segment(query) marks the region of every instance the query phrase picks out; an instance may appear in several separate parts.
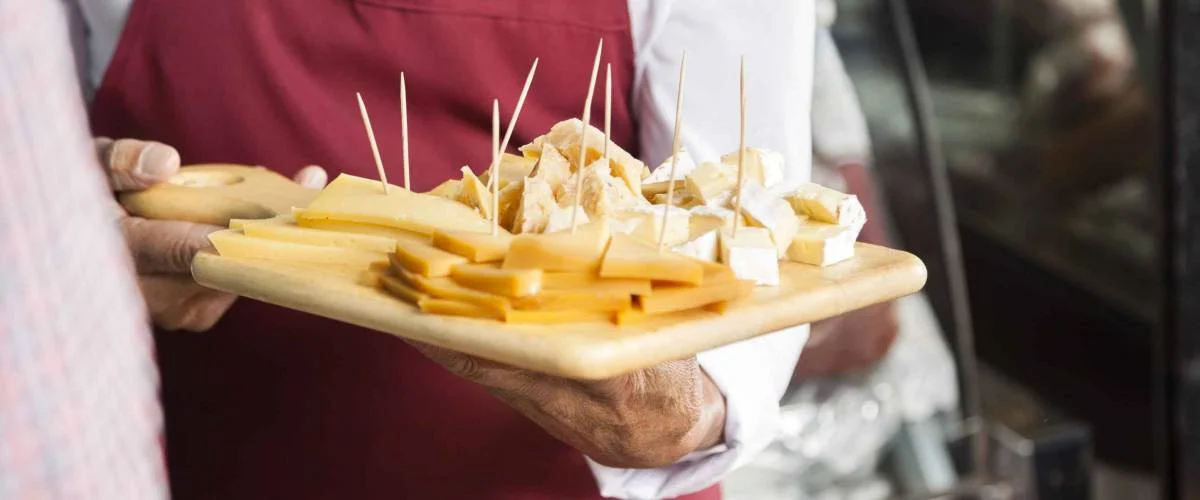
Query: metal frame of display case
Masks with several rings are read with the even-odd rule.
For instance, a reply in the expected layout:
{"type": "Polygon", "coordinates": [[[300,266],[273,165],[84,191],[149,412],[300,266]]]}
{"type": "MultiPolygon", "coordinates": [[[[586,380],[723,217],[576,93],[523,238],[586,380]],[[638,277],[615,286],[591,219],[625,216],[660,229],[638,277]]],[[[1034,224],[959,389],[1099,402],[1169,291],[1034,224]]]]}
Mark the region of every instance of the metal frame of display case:
{"type": "Polygon", "coordinates": [[[1156,398],[1159,420],[1158,459],[1163,478],[1164,498],[1179,499],[1200,497],[1200,267],[1200,155],[1200,27],[1200,5],[1193,1],[1167,0],[1162,3],[1163,52],[1164,138],[1164,164],[1159,181],[1166,216],[1163,224],[1162,267],[1166,280],[1162,303],[1162,332],[1158,345],[1156,398]]]}

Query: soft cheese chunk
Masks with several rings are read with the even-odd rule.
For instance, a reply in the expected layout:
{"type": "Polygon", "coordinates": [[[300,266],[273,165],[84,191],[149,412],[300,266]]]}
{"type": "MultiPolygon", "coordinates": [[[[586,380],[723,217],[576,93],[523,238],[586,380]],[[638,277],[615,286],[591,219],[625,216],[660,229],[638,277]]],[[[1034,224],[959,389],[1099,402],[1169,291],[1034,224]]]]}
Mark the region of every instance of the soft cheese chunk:
{"type": "Polygon", "coordinates": [[[864,223],[866,219],[865,211],[856,196],[846,194],[812,183],[801,183],[787,198],[796,213],[806,215],[816,222],[843,225],[851,225],[864,223]]]}
{"type": "Polygon", "coordinates": [[[514,234],[529,233],[540,233],[544,231],[549,220],[550,214],[558,208],[551,186],[544,181],[533,178],[526,178],[523,184],[523,189],[520,202],[515,213],[512,228],[514,234]]]}
{"type": "Polygon", "coordinates": [[[627,234],[641,241],[656,245],[662,235],[664,245],[672,246],[688,240],[690,228],[690,213],[686,210],[677,207],[664,205],[644,206],[624,210],[615,216],[613,226],[614,232],[627,234]],[[662,234],[662,226],[665,212],[667,228],[665,235],[662,234]]]}
{"type": "Polygon", "coordinates": [[[671,247],[673,252],[693,258],[701,261],[716,262],[719,260],[719,229],[715,229],[694,237],[689,240],[671,247]]]}
{"type": "Polygon", "coordinates": [[[385,195],[379,182],[342,173],[322,191],[306,209],[297,212],[296,217],[301,226],[305,220],[329,220],[382,225],[429,235],[435,228],[482,231],[490,229],[490,223],[471,208],[456,202],[428,194],[415,193],[396,186],[391,186],[389,193],[385,195]]]}
{"type": "Polygon", "coordinates": [[[736,172],[724,165],[717,163],[707,162],[701,165],[686,178],[687,193],[710,206],[727,200],[732,196],[731,192],[736,187],[737,181],[736,172]]]}
{"type": "Polygon", "coordinates": [[[577,179],[569,179],[563,193],[559,198],[559,204],[569,206],[579,202],[593,220],[615,215],[618,211],[626,208],[635,207],[645,203],[644,199],[636,195],[621,181],[608,174],[608,168],[601,162],[591,164],[584,170],[581,184],[582,196],[576,197],[574,192],[577,179]]]}
{"type": "Polygon", "coordinates": [[[589,224],[590,220],[585,210],[580,208],[576,214],[576,207],[571,206],[569,207],[558,207],[550,214],[545,228],[543,232],[550,233],[570,230],[572,226],[572,219],[576,225],[589,224]]]}
{"type": "Polygon", "coordinates": [[[580,226],[573,232],[569,231],[545,234],[523,234],[514,238],[502,267],[506,269],[540,269],[550,272],[594,272],[599,269],[610,235],[606,221],[594,221],[588,224],[580,226]]]}
{"type": "MultiPolygon", "coordinates": [[[[782,182],[784,178],[784,157],[779,153],[765,149],[753,148],[746,148],[745,161],[744,165],[746,180],[753,180],[761,186],[769,188],[782,182]]],[[[734,151],[721,157],[721,162],[736,169],[738,164],[738,152],[734,151]]]]}
{"type": "Polygon", "coordinates": [[[696,170],[697,166],[690,154],[685,150],[681,150],[678,156],[678,162],[675,167],[675,176],[671,177],[671,167],[672,159],[669,158],[642,181],[641,191],[643,195],[649,197],[659,194],[667,193],[672,180],[675,184],[675,188],[678,196],[686,186],[685,178],[696,170]]]}
{"type": "Polygon", "coordinates": [[[848,225],[844,226],[813,222],[802,224],[787,252],[788,259],[796,262],[819,266],[827,266],[847,260],[854,256],[856,241],[862,226],[858,225],[848,225]]]}
{"type": "Polygon", "coordinates": [[[767,229],[755,227],[739,228],[735,236],[731,230],[722,231],[720,237],[720,249],[722,262],[729,266],[739,279],[753,281],[756,285],[779,286],[779,274],[778,251],[767,229]]]}
{"type": "Polygon", "coordinates": [[[626,235],[617,234],[613,236],[605,255],[600,270],[600,277],[608,278],[640,279],[681,283],[692,285],[700,285],[704,275],[704,268],[699,262],[669,251],[660,251],[656,248],[626,235]]]}
{"type": "Polygon", "coordinates": [[[748,184],[743,187],[742,199],[740,203],[742,212],[751,224],[768,229],[777,248],[778,253],[777,258],[783,258],[797,233],[801,221],[788,202],[780,198],[773,197],[763,188],[756,184],[748,184]]]}
{"type": "MultiPolygon", "coordinates": [[[[602,157],[606,138],[602,130],[590,125],[586,129],[587,150],[583,159],[578,158],[580,150],[580,141],[584,137],[582,120],[573,118],[554,125],[546,135],[534,140],[532,144],[522,148],[522,152],[527,154],[525,148],[541,150],[541,146],[545,144],[553,145],[570,161],[573,168],[578,171],[580,165],[587,165],[602,157]]],[[[626,183],[628,188],[632,190],[640,186],[641,173],[645,168],[645,164],[614,143],[609,144],[610,173],[619,177],[626,183]]]]}
{"type": "Polygon", "coordinates": [[[695,238],[702,234],[717,230],[728,229],[732,229],[735,219],[742,219],[738,222],[744,222],[744,218],[737,214],[731,209],[703,206],[690,207],[689,211],[691,215],[689,222],[689,238],[695,238]]]}
{"type": "MultiPolygon", "coordinates": [[[[512,183],[520,180],[530,175],[537,163],[537,159],[528,158],[507,153],[504,153],[501,157],[501,161],[498,169],[501,189],[512,183]]],[[[488,170],[478,177],[483,184],[489,187],[491,186],[491,166],[489,165],[488,170]]]]}
{"type": "Polygon", "coordinates": [[[553,146],[544,143],[538,161],[537,165],[530,175],[531,177],[542,180],[549,184],[555,193],[561,192],[571,175],[571,166],[568,160],[553,146]]]}

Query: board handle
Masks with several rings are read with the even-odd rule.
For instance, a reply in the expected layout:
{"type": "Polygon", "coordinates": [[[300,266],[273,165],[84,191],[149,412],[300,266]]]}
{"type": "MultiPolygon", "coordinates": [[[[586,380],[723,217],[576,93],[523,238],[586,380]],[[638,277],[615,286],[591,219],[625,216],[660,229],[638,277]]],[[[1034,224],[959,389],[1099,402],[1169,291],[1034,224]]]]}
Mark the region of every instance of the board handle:
{"type": "Polygon", "coordinates": [[[291,213],[293,208],[305,208],[315,198],[319,190],[303,187],[281,175],[262,167],[228,164],[206,164],[182,167],[178,173],[165,182],[145,190],[120,194],[117,199],[129,214],[149,219],[186,221],[227,227],[231,219],[263,219],[291,213]]]}

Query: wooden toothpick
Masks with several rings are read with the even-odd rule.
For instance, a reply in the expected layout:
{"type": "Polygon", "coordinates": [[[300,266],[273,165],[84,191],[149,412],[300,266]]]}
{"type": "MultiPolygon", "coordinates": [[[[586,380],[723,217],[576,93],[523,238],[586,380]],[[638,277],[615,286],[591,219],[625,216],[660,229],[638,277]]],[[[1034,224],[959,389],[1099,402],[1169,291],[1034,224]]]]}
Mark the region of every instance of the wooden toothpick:
{"type": "Polygon", "coordinates": [[[492,223],[492,235],[495,236],[498,232],[498,215],[495,210],[496,206],[495,200],[498,196],[498,188],[499,184],[498,173],[498,169],[500,161],[500,119],[499,100],[495,99],[493,103],[492,136],[492,159],[489,177],[491,182],[493,198],[492,223]]]}
{"type": "Polygon", "coordinates": [[[356,93],[363,122],[368,136],[383,189],[385,195],[389,194],[389,186],[384,168],[382,162],[380,154],[366,107],[360,93],[356,93]]]}
{"type": "Polygon", "coordinates": [[[746,96],[745,73],[745,57],[741,57],[740,74],[739,142],[738,159],[738,176],[735,191],[736,195],[735,214],[733,224],[733,235],[736,239],[736,234],[740,227],[739,221],[741,217],[741,211],[743,194],[744,170],[746,147],[745,141],[746,137],[746,96]]]}
{"type": "Polygon", "coordinates": [[[671,165],[669,173],[669,177],[667,198],[660,230],[660,235],[658,243],[658,251],[663,251],[665,244],[665,237],[667,230],[669,209],[673,206],[675,186],[675,174],[680,150],[681,134],[683,93],[686,77],[686,62],[687,54],[685,50],[682,55],[680,68],[673,138],[671,165]]]}
{"type": "Polygon", "coordinates": [[[500,145],[499,153],[494,161],[498,162],[502,155],[506,150],[514,132],[515,126],[519,117],[538,67],[539,59],[535,58],[516,104],[513,115],[508,125],[500,145]]]}
{"type": "Polygon", "coordinates": [[[409,156],[409,140],[408,131],[407,108],[406,85],[404,72],[402,72],[400,78],[401,121],[402,131],[403,170],[404,176],[404,188],[411,191],[410,165],[409,156]]]}
{"type": "Polygon", "coordinates": [[[588,128],[590,124],[591,110],[594,94],[594,88],[596,83],[604,42],[602,38],[599,43],[592,70],[584,107],[582,115],[582,123],[580,141],[580,151],[578,159],[578,167],[576,172],[575,199],[575,204],[572,210],[571,223],[571,231],[573,235],[576,231],[577,227],[578,214],[582,200],[582,179],[584,172],[586,157],[586,141],[588,128]]]}
{"type": "Polygon", "coordinates": [[[610,136],[611,132],[612,92],[612,70],[611,63],[606,65],[605,105],[604,128],[604,133],[605,143],[603,149],[602,158],[609,159],[609,149],[611,142],[610,136]]]}

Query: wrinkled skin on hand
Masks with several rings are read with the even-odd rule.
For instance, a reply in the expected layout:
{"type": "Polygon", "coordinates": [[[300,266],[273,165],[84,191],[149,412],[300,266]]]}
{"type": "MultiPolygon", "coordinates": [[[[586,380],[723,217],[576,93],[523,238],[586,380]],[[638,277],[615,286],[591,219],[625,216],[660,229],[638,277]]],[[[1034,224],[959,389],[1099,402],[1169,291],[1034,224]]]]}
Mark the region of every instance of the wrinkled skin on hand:
{"type": "Polygon", "coordinates": [[[576,381],[526,371],[428,345],[413,343],[414,347],[455,374],[484,386],[492,394],[556,437],[603,465],[625,468],[654,468],[672,464],[691,452],[710,448],[722,442],[725,419],[725,401],[715,384],[700,368],[695,358],[664,363],[629,375],[602,381],[576,381]]]}
{"type": "MultiPolygon", "coordinates": [[[[137,268],[139,284],[153,323],[164,330],[204,331],[210,329],[234,303],[236,296],[201,287],[190,276],[190,263],[197,252],[211,246],[206,236],[222,227],[179,221],[150,220],[128,215],[114,199],[111,205],[137,268]]],[[[127,139],[96,138],[95,143],[97,153],[113,191],[118,193],[142,190],[165,181],[180,170],[180,156],[174,148],[161,143],[127,139]]],[[[326,174],[319,166],[304,168],[296,177],[296,181],[306,186],[319,188],[325,184],[326,174]]]]}

